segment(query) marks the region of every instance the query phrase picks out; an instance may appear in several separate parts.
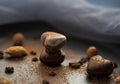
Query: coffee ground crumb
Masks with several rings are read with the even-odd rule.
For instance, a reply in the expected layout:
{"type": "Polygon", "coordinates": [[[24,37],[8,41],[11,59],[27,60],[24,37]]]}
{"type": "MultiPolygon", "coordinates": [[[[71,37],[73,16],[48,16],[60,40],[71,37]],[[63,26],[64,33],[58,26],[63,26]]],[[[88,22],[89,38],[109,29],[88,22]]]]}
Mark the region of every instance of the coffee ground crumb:
{"type": "Polygon", "coordinates": [[[31,55],[35,55],[38,54],[34,51],[31,51],[30,53],[31,55]]]}
{"type": "Polygon", "coordinates": [[[55,72],[51,72],[50,71],[49,76],[56,76],[56,73],[55,72]]]}
{"type": "Polygon", "coordinates": [[[83,63],[87,62],[87,58],[84,57],[83,56],[79,62],[81,64],[85,64],[83,63]]]}
{"type": "Polygon", "coordinates": [[[5,73],[10,74],[14,72],[14,67],[5,67],[5,73]]]}
{"type": "Polygon", "coordinates": [[[34,62],[38,61],[38,59],[39,58],[35,57],[33,58],[32,59],[33,63],[34,62]]]}
{"type": "Polygon", "coordinates": [[[69,63],[69,66],[72,68],[76,69],[80,68],[81,64],[76,62],[77,63],[69,63]]]}
{"type": "Polygon", "coordinates": [[[44,79],[42,84],[50,84],[49,81],[45,80],[44,79]]]}

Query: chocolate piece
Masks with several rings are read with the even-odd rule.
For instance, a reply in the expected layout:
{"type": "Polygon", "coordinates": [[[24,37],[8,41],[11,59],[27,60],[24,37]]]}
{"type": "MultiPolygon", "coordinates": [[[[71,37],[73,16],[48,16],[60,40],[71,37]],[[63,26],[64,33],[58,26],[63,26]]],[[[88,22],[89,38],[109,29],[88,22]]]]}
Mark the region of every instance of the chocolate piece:
{"type": "Polygon", "coordinates": [[[72,68],[76,69],[80,68],[81,64],[79,63],[69,63],[69,66],[72,68]]]}
{"type": "Polygon", "coordinates": [[[32,58],[32,61],[36,62],[37,60],[38,62],[38,58],[36,57],[32,58]]]}
{"type": "Polygon", "coordinates": [[[56,73],[55,72],[51,72],[50,71],[49,76],[56,76],[56,73]]]}
{"type": "Polygon", "coordinates": [[[45,80],[44,79],[42,84],[50,84],[49,81],[45,80]]]}
{"type": "Polygon", "coordinates": [[[36,55],[36,52],[35,51],[31,51],[30,54],[32,55],[36,55]]]}
{"type": "Polygon", "coordinates": [[[46,65],[49,66],[53,67],[58,66],[63,62],[65,58],[63,53],[60,48],[66,43],[66,37],[63,35],[58,33],[52,32],[46,32],[42,34],[41,37],[41,43],[43,44],[44,48],[42,52],[41,53],[40,57],[40,61],[46,65]]]}
{"type": "Polygon", "coordinates": [[[91,58],[88,63],[87,70],[88,74],[92,76],[108,76],[113,72],[114,68],[113,63],[109,60],[105,59],[98,55],[97,56],[91,57],[91,58]]]}
{"type": "Polygon", "coordinates": [[[14,67],[6,67],[5,69],[5,73],[10,74],[14,72],[14,67]]]}
{"type": "Polygon", "coordinates": [[[46,53],[44,48],[43,51],[41,53],[40,57],[40,61],[46,65],[52,67],[58,66],[63,62],[65,57],[63,53],[60,51],[56,53],[46,53]]]}
{"type": "Polygon", "coordinates": [[[87,55],[90,59],[93,55],[94,56],[98,54],[97,48],[93,46],[92,46],[88,48],[87,51],[87,55]]]}
{"type": "Polygon", "coordinates": [[[0,77],[0,84],[10,84],[10,81],[7,79],[6,78],[0,77]]]}

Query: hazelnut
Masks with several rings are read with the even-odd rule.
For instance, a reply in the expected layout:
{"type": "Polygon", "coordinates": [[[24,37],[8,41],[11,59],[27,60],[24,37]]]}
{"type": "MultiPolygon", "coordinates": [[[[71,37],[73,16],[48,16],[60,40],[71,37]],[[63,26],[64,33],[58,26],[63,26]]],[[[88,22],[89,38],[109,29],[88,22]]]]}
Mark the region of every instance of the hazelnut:
{"type": "Polygon", "coordinates": [[[10,81],[2,77],[0,77],[0,84],[10,84],[10,81]]]}
{"type": "Polygon", "coordinates": [[[94,56],[98,54],[97,48],[93,46],[92,46],[88,48],[87,51],[87,55],[90,59],[93,55],[94,56]]]}
{"type": "Polygon", "coordinates": [[[116,77],[114,80],[115,84],[119,84],[120,82],[120,76],[116,77]]]}
{"type": "Polygon", "coordinates": [[[26,56],[27,55],[27,51],[24,47],[20,46],[14,46],[10,47],[4,50],[4,53],[11,55],[13,57],[19,57],[26,56]]]}
{"type": "Polygon", "coordinates": [[[15,33],[12,39],[14,43],[18,43],[23,42],[24,38],[24,35],[21,33],[15,33]]]}

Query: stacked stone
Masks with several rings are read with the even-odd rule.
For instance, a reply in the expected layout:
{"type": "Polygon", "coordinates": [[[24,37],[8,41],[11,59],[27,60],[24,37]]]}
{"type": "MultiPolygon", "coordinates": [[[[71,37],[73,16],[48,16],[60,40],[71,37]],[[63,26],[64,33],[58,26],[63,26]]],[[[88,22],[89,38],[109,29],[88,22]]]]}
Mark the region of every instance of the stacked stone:
{"type": "Polygon", "coordinates": [[[46,32],[42,34],[41,37],[41,42],[44,47],[41,53],[40,57],[40,61],[44,64],[48,66],[55,67],[53,66],[58,66],[64,61],[65,57],[64,53],[61,48],[65,45],[66,41],[67,41],[66,36],[63,35],[55,32],[46,32]]]}

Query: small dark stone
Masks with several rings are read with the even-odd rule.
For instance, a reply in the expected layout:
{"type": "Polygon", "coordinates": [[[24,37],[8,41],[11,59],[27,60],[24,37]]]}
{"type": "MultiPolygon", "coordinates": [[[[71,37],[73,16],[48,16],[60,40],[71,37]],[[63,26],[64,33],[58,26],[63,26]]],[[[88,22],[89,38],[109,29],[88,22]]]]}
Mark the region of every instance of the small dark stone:
{"type": "Polygon", "coordinates": [[[40,57],[40,61],[44,64],[50,67],[53,67],[60,66],[60,65],[64,60],[65,58],[64,53],[59,50],[59,52],[55,53],[46,53],[45,48],[41,53],[40,57]]]}
{"type": "Polygon", "coordinates": [[[36,55],[36,52],[35,51],[31,51],[30,54],[32,55],[36,55]]]}
{"type": "Polygon", "coordinates": [[[49,81],[45,80],[43,80],[43,84],[50,84],[49,81]]]}
{"type": "Polygon", "coordinates": [[[14,67],[6,67],[5,69],[5,73],[10,74],[14,72],[14,67]]]}
{"type": "Polygon", "coordinates": [[[38,58],[36,57],[32,58],[32,61],[36,62],[37,60],[38,62],[38,58]]]}
{"type": "Polygon", "coordinates": [[[114,68],[117,68],[118,67],[117,63],[113,62],[114,68]]]}
{"type": "Polygon", "coordinates": [[[69,66],[72,68],[76,69],[80,68],[81,64],[79,63],[69,63],[69,66]]]}
{"type": "Polygon", "coordinates": [[[50,71],[49,76],[56,76],[56,73],[55,72],[51,72],[50,71]]]}

